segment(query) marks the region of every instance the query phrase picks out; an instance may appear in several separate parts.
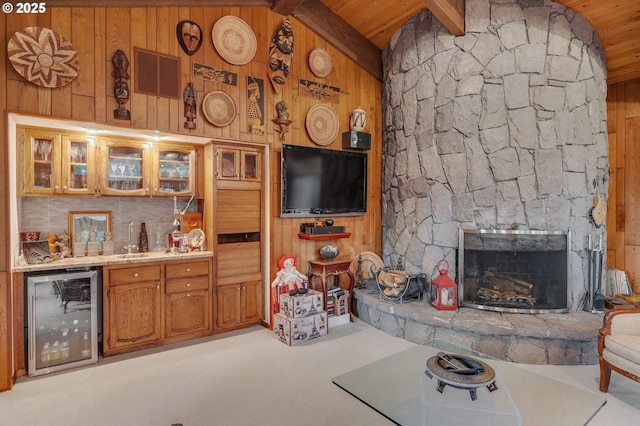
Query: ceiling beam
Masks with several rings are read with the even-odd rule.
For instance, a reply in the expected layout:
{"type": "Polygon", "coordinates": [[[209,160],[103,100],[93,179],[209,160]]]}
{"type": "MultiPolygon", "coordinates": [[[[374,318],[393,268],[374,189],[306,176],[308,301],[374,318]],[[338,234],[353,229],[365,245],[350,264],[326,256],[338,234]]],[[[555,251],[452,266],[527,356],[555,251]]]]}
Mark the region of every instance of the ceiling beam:
{"type": "Polygon", "coordinates": [[[376,78],[382,82],[382,51],[340,17],[323,4],[320,0],[306,0],[293,11],[292,16],[309,29],[376,78]]]}
{"type": "Polygon", "coordinates": [[[443,23],[448,30],[455,36],[462,36],[465,32],[465,7],[464,0],[422,0],[425,5],[439,21],[443,23]]]}
{"type": "Polygon", "coordinates": [[[292,15],[294,12],[305,0],[273,0],[273,5],[271,9],[274,12],[285,16],[292,15]]]}

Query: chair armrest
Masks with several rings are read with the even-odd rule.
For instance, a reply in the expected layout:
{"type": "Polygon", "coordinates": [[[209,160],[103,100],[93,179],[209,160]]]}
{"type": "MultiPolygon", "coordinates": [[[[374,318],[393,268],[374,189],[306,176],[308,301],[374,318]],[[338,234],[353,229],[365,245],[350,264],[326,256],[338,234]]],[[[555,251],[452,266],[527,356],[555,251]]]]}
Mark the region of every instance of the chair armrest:
{"type": "Polygon", "coordinates": [[[599,332],[599,336],[604,336],[614,334],[625,334],[640,335],[640,307],[639,308],[611,310],[606,313],[603,320],[603,326],[599,332]],[[632,326],[628,325],[632,322],[632,326]]]}

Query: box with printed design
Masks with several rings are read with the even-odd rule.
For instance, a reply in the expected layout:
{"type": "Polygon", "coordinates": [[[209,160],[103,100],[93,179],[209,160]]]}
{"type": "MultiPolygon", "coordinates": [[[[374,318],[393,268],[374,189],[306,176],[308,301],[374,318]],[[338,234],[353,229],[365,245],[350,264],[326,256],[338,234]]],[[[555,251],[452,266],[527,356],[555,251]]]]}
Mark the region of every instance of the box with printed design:
{"type": "Polygon", "coordinates": [[[274,326],[273,324],[274,335],[281,341],[291,346],[326,335],[328,330],[328,324],[326,311],[318,314],[300,318],[290,318],[279,312],[274,315],[274,326]]]}
{"type": "Polygon", "coordinates": [[[294,294],[296,295],[282,294],[279,295],[280,313],[290,318],[300,318],[317,314],[324,311],[323,293],[316,290],[310,289],[304,294],[294,294]]]}

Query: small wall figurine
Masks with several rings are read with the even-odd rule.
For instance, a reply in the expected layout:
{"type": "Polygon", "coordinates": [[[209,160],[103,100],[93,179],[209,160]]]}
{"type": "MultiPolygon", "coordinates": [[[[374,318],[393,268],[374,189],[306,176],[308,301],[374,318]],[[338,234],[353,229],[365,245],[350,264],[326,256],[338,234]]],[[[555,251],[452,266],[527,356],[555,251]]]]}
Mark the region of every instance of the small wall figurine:
{"type": "Polygon", "coordinates": [[[295,290],[308,287],[308,277],[297,270],[295,266],[296,257],[288,254],[281,257],[278,264],[281,269],[277,272],[276,277],[272,283],[272,287],[278,288],[278,293],[287,293],[291,290],[295,290]]]}
{"type": "Polygon", "coordinates": [[[276,108],[277,114],[279,119],[286,120],[289,118],[288,106],[286,102],[282,100],[276,104],[276,108]]]}
{"type": "Polygon", "coordinates": [[[195,129],[197,124],[193,121],[197,116],[197,92],[193,85],[190,81],[185,88],[183,92],[184,110],[184,115],[187,119],[184,124],[184,128],[189,129],[195,129]]]}
{"type": "Polygon", "coordinates": [[[115,78],[114,85],[114,94],[118,103],[119,107],[114,110],[114,118],[129,120],[130,118],[130,112],[125,108],[125,104],[129,101],[129,89],[127,80],[130,78],[128,71],[129,61],[123,50],[117,50],[113,56],[112,61],[114,68],[111,75],[115,78]]]}

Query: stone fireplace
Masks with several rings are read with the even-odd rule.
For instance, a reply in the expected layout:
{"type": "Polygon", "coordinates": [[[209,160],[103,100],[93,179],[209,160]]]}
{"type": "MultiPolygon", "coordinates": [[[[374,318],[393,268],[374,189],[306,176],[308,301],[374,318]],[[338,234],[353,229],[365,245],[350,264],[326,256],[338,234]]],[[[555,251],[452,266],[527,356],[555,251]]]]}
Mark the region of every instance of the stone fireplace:
{"type": "Polygon", "coordinates": [[[560,313],[569,311],[569,278],[570,232],[521,231],[473,230],[459,230],[458,277],[460,306],[504,312],[521,313],[560,313]]]}
{"type": "Polygon", "coordinates": [[[606,242],[606,229],[594,227],[589,217],[595,194],[606,200],[608,172],[608,154],[606,120],[606,65],[604,51],[597,34],[582,16],[550,0],[467,0],[466,5],[465,36],[455,37],[426,9],[407,22],[392,38],[383,55],[384,76],[383,89],[383,262],[394,267],[401,259],[406,271],[434,275],[438,260],[445,258],[450,264],[449,275],[454,280],[457,267],[458,229],[472,229],[564,232],[571,230],[567,269],[569,273],[566,307],[570,311],[578,311],[584,295],[588,264],[587,239],[601,236],[606,242]]]}

